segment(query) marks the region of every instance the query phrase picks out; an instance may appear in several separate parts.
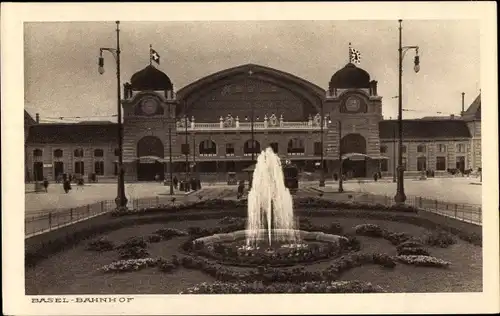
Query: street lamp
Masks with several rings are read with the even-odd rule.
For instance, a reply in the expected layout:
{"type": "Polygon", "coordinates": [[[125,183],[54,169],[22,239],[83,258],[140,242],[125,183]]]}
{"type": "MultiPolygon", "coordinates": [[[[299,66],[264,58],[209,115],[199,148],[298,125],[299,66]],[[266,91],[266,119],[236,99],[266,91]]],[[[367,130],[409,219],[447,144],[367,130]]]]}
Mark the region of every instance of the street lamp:
{"type": "Polygon", "coordinates": [[[398,154],[397,181],[397,190],[396,194],[394,198],[397,204],[404,204],[406,197],[404,190],[404,172],[402,152],[403,144],[402,121],[402,62],[405,54],[408,50],[413,49],[415,50],[416,54],[414,58],[414,70],[417,74],[420,69],[420,62],[418,52],[419,46],[402,46],[402,21],[403,20],[399,19],[399,46],[398,50],[399,56],[399,77],[398,110],[399,147],[398,154]]]}
{"type": "Polygon", "coordinates": [[[186,187],[188,181],[189,167],[189,149],[188,128],[187,106],[185,99],[183,103],[184,111],[184,115],[185,135],[185,143],[184,147],[185,155],[185,161],[186,165],[185,170],[185,185],[186,187]]]}
{"type": "Polygon", "coordinates": [[[172,118],[171,104],[169,102],[168,104],[169,115],[168,130],[169,151],[169,175],[170,185],[169,187],[170,191],[170,195],[174,195],[173,180],[173,174],[172,170],[173,166],[172,157],[172,118]]]}
{"type": "Polygon", "coordinates": [[[119,153],[118,158],[118,175],[117,196],[115,200],[118,210],[126,210],[128,201],[125,194],[124,174],[123,163],[123,132],[122,119],[121,98],[120,75],[120,54],[121,52],[119,42],[119,26],[120,22],[116,20],[116,48],[100,48],[100,53],[98,61],[98,71],[101,75],[104,74],[104,64],[103,51],[107,51],[112,54],[116,62],[117,93],[117,101],[118,123],[118,149],[119,153]]]}
{"type": "Polygon", "coordinates": [[[320,129],[321,155],[321,159],[320,157],[321,163],[320,176],[319,187],[325,187],[324,163],[324,152],[323,154],[324,148],[324,144],[323,146],[324,140],[324,106],[322,100],[321,103],[321,114],[320,129]]]}
{"type": "Polygon", "coordinates": [[[344,191],[343,186],[343,170],[342,143],[342,123],[340,119],[338,122],[339,143],[339,163],[340,161],[339,170],[339,185],[338,192],[342,193],[344,191]]]}

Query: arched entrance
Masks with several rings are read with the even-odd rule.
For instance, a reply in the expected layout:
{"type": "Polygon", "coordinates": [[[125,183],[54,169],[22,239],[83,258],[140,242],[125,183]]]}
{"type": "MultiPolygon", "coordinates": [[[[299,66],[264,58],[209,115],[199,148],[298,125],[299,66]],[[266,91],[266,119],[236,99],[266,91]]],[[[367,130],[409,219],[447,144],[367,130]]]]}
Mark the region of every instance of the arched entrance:
{"type": "Polygon", "coordinates": [[[340,146],[343,157],[348,157],[343,160],[342,165],[344,174],[346,174],[348,178],[355,178],[366,177],[367,171],[367,163],[365,153],[366,155],[366,140],[362,135],[358,134],[348,134],[342,138],[340,146]],[[363,154],[361,155],[353,155],[351,154],[363,154]]]}
{"type": "Polygon", "coordinates": [[[165,171],[164,164],[164,147],[162,141],[158,137],[152,136],[146,136],[139,140],[137,144],[137,155],[138,159],[137,166],[137,177],[138,181],[154,181],[156,175],[160,175],[160,180],[163,180],[165,171]]]}

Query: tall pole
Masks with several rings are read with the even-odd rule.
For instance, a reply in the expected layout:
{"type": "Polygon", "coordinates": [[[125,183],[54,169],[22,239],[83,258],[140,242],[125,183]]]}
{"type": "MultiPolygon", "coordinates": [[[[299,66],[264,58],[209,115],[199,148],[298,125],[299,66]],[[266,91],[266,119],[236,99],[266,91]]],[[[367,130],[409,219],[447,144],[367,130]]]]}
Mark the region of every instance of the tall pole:
{"type": "Polygon", "coordinates": [[[396,164],[397,158],[396,139],[397,135],[396,134],[396,129],[393,125],[393,183],[395,183],[397,182],[397,178],[396,171],[397,171],[396,164]]]}
{"type": "Polygon", "coordinates": [[[402,204],[406,201],[406,196],[404,190],[404,169],[402,159],[403,138],[402,119],[402,61],[403,57],[402,38],[402,21],[400,18],[399,23],[399,45],[398,52],[399,58],[398,69],[399,73],[398,100],[398,124],[399,140],[397,180],[397,191],[394,199],[397,204],[402,204]]]}
{"type": "Polygon", "coordinates": [[[197,177],[197,173],[196,156],[196,146],[195,133],[193,129],[193,172],[195,177],[197,177]]]}
{"type": "Polygon", "coordinates": [[[174,194],[173,181],[172,164],[173,166],[172,159],[172,136],[171,138],[172,126],[171,128],[172,119],[171,117],[172,113],[170,107],[170,102],[168,106],[169,107],[169,111],[168,130],[169,152],[169,168],[170,188],[170,195],[174,194]]]}
{"type": "Polygon", "coordinates": [[[188,130],[187,108],[187,105],[185,99],[183,103],[184,108],[184,112],[185,120],[184,124],[185,126],[185,161],[186,165],[185,172],[185,180],[186,184],[188,180],[189,166],[189,149],[188,130]]]}
{"type": "Polygon", "coordinates": [[[324,106],[322,100],[321,103],[321,116],[320,125],[321,125],[320,129],[321,155],[321,159],[320,157],[321,162],[320,177],[319,186],[324,188],[325,184],[324,165],[324,152],[323,154],[324,148],[324,144],[323,146],[324,140],[324,106]]]}
{"type": "MultiPolygon", "coordinates": [[[[256,146],[254,136],[254,107],[251,99],[250,98],[251,116],[251,136],[252,148],[251,155],[252,165],[255,161],[255,154],[256,146]]],[[[248,75],[249,78],[253,73],[252,70],[249,70],[248,75]]],[[[245,96],[247,95],[248,91],[248,89],[245,89],[245,96]]],[[[248,96],[246,99],[249,100],[248,96]]],[[[249,82],[248,79],[247,82],[249,82]]]]}
{"type": "Polygon", "coordinates": [[[338,192],[343,192],[343,168],[342,145],[341,147],[342,141],[342,123],[340,119],[338,122],[338,124],[339,132],[338,130],[339,136],[339,164],[340,162],[339,169],[339,185],[338,192]]]}
{"type": "Polygon", "coordinates": [[[119,164],[119,169],[117,193],[117,197],[115,200],[118,209],[126,209],[127,201],[125,194],[124,174],[123,161],[123,129],[122,120],[121,97],[121,89],[120,76],[121,68],[120,59],[121,49],[120,51],[119,32],[120,32],[119,27],[120,22],[116,20],[116,32],[117,36],[116,51],[116,61],[117,89],[117,101],[118,123],[118,141],[119,159],[118,166],[119,164]]]}

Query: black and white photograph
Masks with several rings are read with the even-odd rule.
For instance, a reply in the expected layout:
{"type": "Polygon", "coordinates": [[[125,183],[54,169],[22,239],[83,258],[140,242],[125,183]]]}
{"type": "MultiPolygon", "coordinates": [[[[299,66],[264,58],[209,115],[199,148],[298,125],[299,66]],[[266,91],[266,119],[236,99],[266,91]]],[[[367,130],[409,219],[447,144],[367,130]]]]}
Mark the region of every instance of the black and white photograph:
{"type": "Polygon", "coordinates": [[[494,2],[384,4],[375,3],[260,3],[148,4],[142,11],[136,4],[88,4],[2,4],[2,134],[3,212],[3,272],[13,284],[7,314],[167,314],[338,313],[495,311],[498,307],[498,167],[496,14],[494,2]],[[403,293],[411,302],[393,302],[403,293]]]}

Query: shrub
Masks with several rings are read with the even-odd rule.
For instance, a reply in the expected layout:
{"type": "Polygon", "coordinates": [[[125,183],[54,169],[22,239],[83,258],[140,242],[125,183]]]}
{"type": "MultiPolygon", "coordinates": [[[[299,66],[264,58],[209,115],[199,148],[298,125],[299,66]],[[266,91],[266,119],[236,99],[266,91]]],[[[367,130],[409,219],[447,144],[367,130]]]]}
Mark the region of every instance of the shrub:
{"type": "Polygon", "coordinates": [[[187,233],[181,230],[176,229],[172,228],[163,228],[155,231],[154,234],[161,236],[163,240],[168,240],[178,236],[185,236],[188,234],[187,233]]]}
{"type": "Polygon", "coordinates": [[[146,248],[147,246],[147,244],[143,237],[132,237],[128,239],[124,242],[124,243],[117,247],[118,249],[135,248],[146,248]]]}
{"type": "Polygon", "coordinates": [[[86,249],[92,251],[96,251],[101,252],[113,250],[115,246],[113,242],[104,238],[102,238],[89,242],[86,249]]]}
{"type": "Polygon", "coordinates": [[[438,231],[432,231],[425,234],[421,238],[423,243],[430,246],[435,246],[437,247],[446,248],[453,244],[457,243],[456,242],[455,238],[449,233],[445,231],[441,230],[436,230],[438,231]]]}
{"type": "Polygon", "coordinates": [[[148,267],[154,266],[158,263],[156,259],[148,258],[144,258],[142,259],[138,259],[124,260],[116,261],[108,265],[103,266],[100,270],[104,272],[123,272],[136,271],[148,267]]]}
{"type": "Polygon", "coordinates": [[[384,231],[378,225],[372,224],[361,224],[363,225],[358,225],[354,227],[356,234],[364,236],[377,237],[383,237],[384,235],[384,231]]]}
{"type": "Polygon", "coordinates": [[[414,265],[432,267],[447,267],[451,265],[451,263],[434,257],[429,256],[415,255],[400,255],[395,258],[395,259],[401,263],[414,265]]]}
{"type": "Polygon", "coordinates": [[[397,246],[397,250],[404,248],[423,248],[424,246],[420,240],[416,239],[410,239],[398,245],[397,246]]]}
{"type": "Polygon", "coordinates": [[[162,240],[162,236],[155,234],[154,234],[147,236],[147,238],[148,242],[152,243],[156,243],[161,241],[162,240]]]}
{"type": "Polygon", "coordinates": [[[411,239],[413,237],[412,236],[406,233],[402,232],[389,232],[385,231],[387,232],[384,234],[384,238],[390,242],[394,245],[398,245],[407,241],[411,239]]]}
{"type": "Polygon", "coordinates": [[[174,271],[175,270],[179,267],[178,261],[175,262],[166,260],[162,258],[160,259],[158,259],[157,264],[158,268],[160,271],[169,273],[174,271]]]}
{"type": "Polygon", "coordinates": [[[391,256],[384,254],[373,254],[373,263],[380,265],[387,268],[394,268],[396,265],[395,261],[391,256]]]}
{"type": "Polygon", "coordinates": [[[136,247],[131,247],[123,248],[119,250],[119,257],[122,259],[137,259],[146,258],[149,256],[149,252],[144,248],[139,247],[135,246],[136,247]]]}
{"type": "Polygon", "coordinates": [[[419,247],[404,247],[402,248],[397,249],[398,255],[416,255],[429,256],[429,252],[423,248],[419,247]]]}

